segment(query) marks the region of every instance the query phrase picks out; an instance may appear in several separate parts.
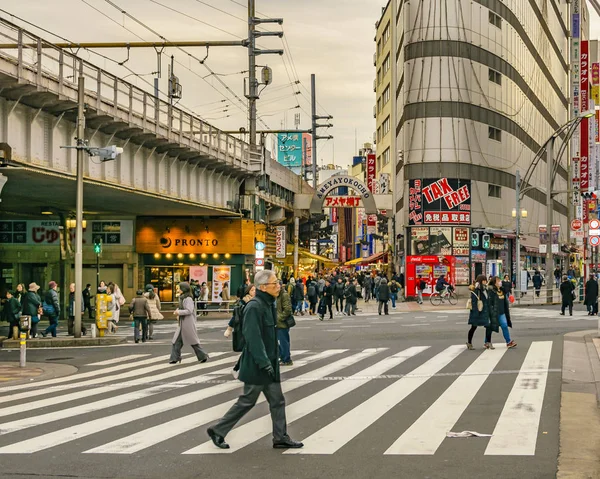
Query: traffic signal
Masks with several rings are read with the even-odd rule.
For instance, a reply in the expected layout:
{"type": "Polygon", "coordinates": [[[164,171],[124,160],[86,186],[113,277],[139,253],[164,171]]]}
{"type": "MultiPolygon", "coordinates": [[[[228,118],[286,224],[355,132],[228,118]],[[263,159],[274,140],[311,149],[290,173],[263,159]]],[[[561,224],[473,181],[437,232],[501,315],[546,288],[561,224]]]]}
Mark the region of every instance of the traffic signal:
{"type": "Polygon", "coordinates": [[[100,237],[95,237],[94,240],[94,253],[98,255],[101,254],[102,250],[102,238],[100,237]]]}
{"type": "Polygon", "coordinates": [[[490,235],[486,234],[484,234],[482,238],[482,242],[484,250],[485,249],[489,249],[490,247],[490,235]]]}
{"type": "Polygon", "coordinates": [[[600,198],[600,192],[599,190],[595,190],[597,191],[583,192],[581,194],[582,198],[587,200],[591,200],[595,199],[600,198]]]}
{"type": "Polygon", "coordinates": [[[479,233],[473,232],[471,236],[471,246],[475,248],[475,247],[479,247],[479,233]]]}

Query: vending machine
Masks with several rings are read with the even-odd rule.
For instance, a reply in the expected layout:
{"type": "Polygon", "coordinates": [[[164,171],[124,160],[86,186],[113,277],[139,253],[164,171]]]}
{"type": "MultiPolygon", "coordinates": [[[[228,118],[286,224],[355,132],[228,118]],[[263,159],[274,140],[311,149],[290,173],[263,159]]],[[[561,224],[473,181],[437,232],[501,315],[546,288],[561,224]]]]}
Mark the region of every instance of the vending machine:
{"type": "Polygon", "coordinates": [[[455,287],[455,273],[456,257],[448,255],[438,255],[436,256],[408,256],[406,260],[406,297],[416,297],[416,291],[417,281],[424,280],[427,286],[423,292],[424,297],[430,295],[435,291],[435,285],[438,278],[443,274],[447,282],[455,287]]]}

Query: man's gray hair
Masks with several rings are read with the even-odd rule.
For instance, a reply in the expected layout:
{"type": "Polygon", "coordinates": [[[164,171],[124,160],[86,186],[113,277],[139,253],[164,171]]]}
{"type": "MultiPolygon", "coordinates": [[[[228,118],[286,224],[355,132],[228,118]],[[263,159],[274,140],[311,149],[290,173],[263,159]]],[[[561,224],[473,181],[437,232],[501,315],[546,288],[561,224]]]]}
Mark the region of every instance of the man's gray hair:
{"type": "Polygon", "coordinates": [[[257,273],[254,278],[254,285],[258,288],[263,285],[269,283],[272,277],[275,276],[275,272],[271,270],[262,270],[257,273]]]}

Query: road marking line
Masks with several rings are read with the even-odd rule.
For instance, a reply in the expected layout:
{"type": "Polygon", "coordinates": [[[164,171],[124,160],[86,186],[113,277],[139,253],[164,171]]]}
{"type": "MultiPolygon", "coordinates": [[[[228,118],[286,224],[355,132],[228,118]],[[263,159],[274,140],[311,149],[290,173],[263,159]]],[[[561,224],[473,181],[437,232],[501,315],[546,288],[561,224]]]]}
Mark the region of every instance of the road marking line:
{"type": "Polygon", "coordinates": [[[114,358],[107,360],[89,364],[83,365],[88,366],[94,367],[101,366],[113,365],[119,363],[126,362],[138,358],[150,356],[150,354],[135,354],[126,356],[114,358]]]}
{"type": "Polygon", "coordinates": [[[416,323],[414,324],[399,324],[402,326],[408,327],[425,326],[430,325],[430,323],[416,323]]]}
{"type": "MultiPolygon", "coordinates": [[[[272,421],[269,414],[243,425],[230,432],[227,437],[230,444],[230,449],[219,449],[215,447],[211,440],[182,453],[185,454],[230,454],[272,433],[272,421]]],[[[347,379],[343,380],[298,401],[293,403],[286,408],[286,417],[288,424],[297,420],[329,404],[369,382],[370,378],[357,381],[347,379]]],[[[429,346],[412,347],[384,359],[358,373],[361,376],[374,376],[382,374],[397,366],[408,359],[426,350],[429,346]]]]}
{"type": "MultiPolygon", "coordinates": [[[[156,363],[168,359],[171,355],[164,355],[162,356],[157,356],[144,360],[138,361],[125,365],[119,365],[112,367],[94,370],[83,373],[76,373],[74,375],[35,382],[36,381],[26,384],[3,388],[0,392],[3,393],[16,390],[29,389],[42,386],[53,386],[61,383],[75,381],[92,377],[103,375],[117,371],[121,371],[125,368],[138,368],[139,366],[156,363]]],[[[9,400],[4,397],[3,400],[9,400]]],[[[185,354],[186,356],[190,354],[185,354]]]]}
{"type": "MultiPolygon", "coordinates": [[[[205,410],[164,423],[97,447],[84,452],[98,454],[108,453],[113,454],[131,454],[137,452],[208,423],[221,417],[237,400],[232,400],[205,410]]],[[[367,353],[360,353],[354,356],[347,357],[325,366],[315,371],[300,376],[296,379],[304,379],[310,374],[327,375],[349,366],[360,359],[376,353],[371,351],[367,353]]],[[[305,359],[306,364],[330,357],[348,351],[344,349],[340,350],[328,350],[305,359]]],[[[289,384],[289,390],[294,390],[312,381],[302,381],[289,384]]],[[[282,371],[289,372],[302,366],[294,364],[292,367],[287,367],[282,371]]],[[[219,386],[206,389],[208,393],[219,386]]],[[[240,387],[239,383],[233,383],[236,388],[240,387]]],[[[257,403],[265,402],[262,397],[257,403]]],[[[288,384],[286,380],[283,385],[288,384]]]]}
{"type": "MultiPolygon", "coordinates": [[[[110,376],[100,377],[70,384],[55,386],[50,386],[41,390],[27,391],[2,397],[2,401],[10,401],[21,400],[27,398],[50,394],[54,395],[55,402],[59,400],[55,393],[67,390],[93,386],[106,383],[112,383],[113,388],[120,387],[117,383],[121,380],[139,376],[148,380],[147,375],[152,375],[163,369],[170,369],[174,366],[168,363],[150,366],[143,368],[130,370],[121,374],[110,376]]],[[[209,353],[212,358],[227,354],[223,352],[209,353]]],[[[0,408],[0,416],[4,415],[6,408],[0,408]]],[[[159,357],[167,360],[169,356],[159,357]]],[[[193,360],[196,360],[194,356],[193,360]]]]}
{"type": "Polygon", "coordinates": [[[56,446],[103,431],[161,413],[199,401],[230,390],[240,386],[238,381],[230,381],[219,385],[199,390],[147,405],[142,408],[124,411],[113,415],[86,422],[5,446],[0,448],[0,454],[20,454],[31,453],[56,446]]]}
{"type": "Polygon", "coordinates": [[[399,403],[447,365],[465,350],[465,345],[454,345],[446,349],[411,372],[409,375],[422,375],[422,377],[405,377],[400,379],[326,426],[304,440],[305,448],[286,451],[285,454],[333,454],[359,434],[370,426],[383,416],[399,403]]]}
{"type": "MultiPolygon", "coordinates": [[[[213,380],[216,374],[222,375],[227,374],[231,371],[231,366],[193,378],[143,389],[124,394],[113,396],[109,400],[103,399],[64,409],[36,416],[29,416],[23,419],[10,422],[0,425],[0,431],[2,435],[63,419],[67,416],[72,417],[111,407],[115,404],[123,404],[175,389],[180,388],[213,380]]],[[[199,368],[181,368],[152,378],[153,382],[178,375],[188,374],[195,371],[201,371],[209,366],[220,366],[237,362],[238,357],[230,357],[210,363],[201,364],[199,368]]],[[[69,400],[76,400],[87,396],[89,392],[96,394],[107,391],[93,390],[84,390],[79,394],[68,395],[80,397],[69,397],[69,400]]],[[[188,363],[197,362],[196,357],[186,359],[181,363],[188,363]]],[[[148,383],[148,378],[143,378],[135,382],[139,384],[148,383]]],[[[21,405],[21,412],[24,408],[31,409],[28,404],[21,405]]],[[[52,404],[57,404],[56,397],[45,401],[52,401],[52,404]]],[[[61,398],[61,406],[68,400],[61,398]]],[[[107,387],[102,389],[111,389],[107,387]]]]}
{"type": "Polygon", "coordinates": [[[541,341],[532,343],[511,391],[506,401],[502,412],[486,449],[485,455],[535,455],[536,444],[548,373],[547,371],[551,357],[552,341],[541,341]]]}
{"type": "Polygon", "coordinates": [[[434,454],[445,438],[447,432],[453,427],[496,366],[507,350],[506,348],[489,351],[485,351],[481,354],[477,358],[462,375],[458,377],[442,395],[385,451],[384,455],[430,455],[434,454]]]}

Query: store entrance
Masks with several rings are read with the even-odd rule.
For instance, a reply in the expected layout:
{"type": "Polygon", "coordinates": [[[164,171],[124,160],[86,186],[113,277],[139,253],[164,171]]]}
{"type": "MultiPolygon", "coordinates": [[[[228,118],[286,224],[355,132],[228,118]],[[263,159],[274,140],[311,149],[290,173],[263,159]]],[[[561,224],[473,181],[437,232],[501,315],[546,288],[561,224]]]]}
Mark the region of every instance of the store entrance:
{"type": "Polygon", "coordinates": [[[176,301],[176,293],[177,285],[183,281],[189,281],[189,267],[183,266],[154,266],[145,268],[145,284],[152,284],[158,291],[159,298],[161,302],[172,302],[176,301]]]}

